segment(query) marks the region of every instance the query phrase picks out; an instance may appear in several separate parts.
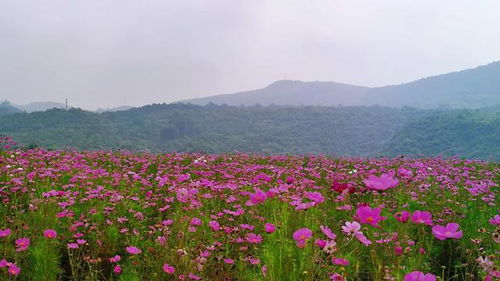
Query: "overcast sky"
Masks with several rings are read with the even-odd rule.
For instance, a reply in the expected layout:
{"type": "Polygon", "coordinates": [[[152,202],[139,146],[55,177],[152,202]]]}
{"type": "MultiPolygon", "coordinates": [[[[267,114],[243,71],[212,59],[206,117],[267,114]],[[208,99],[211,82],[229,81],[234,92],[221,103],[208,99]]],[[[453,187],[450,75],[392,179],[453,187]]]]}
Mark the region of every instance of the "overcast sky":
{"type": "Polygon", "coordinates": [[[171,102],[189,98],[261,88],[279,79],[335,81],[367,86],[377,86],[402,83],[427,76],[469,68],[500,60],[500,1],[496,0],[249,0],[49,0],[0,0],[0,100],[6,99],[14,103],[23,103],[48,100],[62,102],[67,97],[71,105],[91,109],[124,105],[141,105],[156,102],[171,102]]]}

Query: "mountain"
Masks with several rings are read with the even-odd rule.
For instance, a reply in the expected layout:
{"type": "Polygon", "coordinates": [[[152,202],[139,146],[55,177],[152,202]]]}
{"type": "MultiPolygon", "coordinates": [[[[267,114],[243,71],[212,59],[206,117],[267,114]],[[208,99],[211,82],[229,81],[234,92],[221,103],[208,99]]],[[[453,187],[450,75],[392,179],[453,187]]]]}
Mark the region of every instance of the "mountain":
{"type": "Polygon", "coordinates": [[[98,108],[96,111],[96,112],[101,113],[106,112],[110,112],[125,111],[133,108],[135,107],[127,106],[120,106],[116,107],[110,108],[101,109],[103,108],[98,108]]]}
{"type": "Polygon", "coordinates": [[[5,102],[0,103],[0,116],[12,114],[16,113],[20,113],[22,111],[17,108],[11,105],[9,102],[5,101],[5,102]]]}
{"type": "Polygon", "coordinates": [[[40,111],[47,111],[45,110],[56,108],[63,109],[66,107],[65,104],[54,102],[49,101],[45,102],[34,102],[22,105],[14,105],[22,111],[28,112],[28,113],[40,111]]]}
{"type": "Polygon", "coordinates": [[[273,104],[278,105],[319,105],[324,106],[349,105],[368,106],[372,105],[393,106],[409,106],[423,108],[451,107],[456,108],[478,108],[500,104],[500,61],[471,69],[434,76],[403,84],[372,88],[331,82],[308,82],[284,80],[275,82],[265,88],[231,94],[218,95],[202,98],[185,100],[180,102],[203,105],[209,103],[233,105],[252,105],[256,104],[267,105],[273,104]]]}
{"type": "Polygon", "coordinates": [[[366,157],[408,155],[426,155],[459,156],[496,161],[500,160],[499,138],[500,128],[500,107],[475,110],[394,108],[378,106],[344,106],[340,107],[310,106],[260,106],[238,107],[212,104],[204,106],[184,104],[155,104],[125,111],[97,113],[76,109],[65,110],[55,109],[38,112],[0,116],[0,135],[12,136],[16,142],[29,146],[36,146],[53,149],[75,148],[80,149],[122,149],[133,150],[222,153],[239,151],[243,152],[293,154],[325,154],[335,156],[359,156],[366,157]]]}

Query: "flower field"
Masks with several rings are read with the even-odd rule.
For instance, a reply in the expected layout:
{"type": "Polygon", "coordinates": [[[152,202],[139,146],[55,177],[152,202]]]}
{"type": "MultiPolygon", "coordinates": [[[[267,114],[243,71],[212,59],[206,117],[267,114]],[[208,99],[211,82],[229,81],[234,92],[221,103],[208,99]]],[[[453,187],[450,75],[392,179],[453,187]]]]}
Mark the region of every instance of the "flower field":
{"type": "Polygon", "coordinates": [[[498,184],[499,164],[453,159],[358,159],[303,156],[258,156],[243,154],[212,155],[198,154],[158,154],[118,152],[82,152],[3,149],[0,154],[0,280],[337,280],[495,280],[500,277],[498,184]]]}

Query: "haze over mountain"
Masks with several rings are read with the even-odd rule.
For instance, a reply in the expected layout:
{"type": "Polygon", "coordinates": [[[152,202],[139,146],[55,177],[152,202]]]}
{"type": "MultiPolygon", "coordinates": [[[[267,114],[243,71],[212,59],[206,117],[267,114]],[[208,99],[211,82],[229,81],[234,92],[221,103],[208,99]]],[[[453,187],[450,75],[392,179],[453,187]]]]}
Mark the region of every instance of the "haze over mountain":
{"type": "Polygon", "coordinates": [[[50,101],[47,101],[43,102],[32,102],[27,104],[21,105],[14,105],[14,106],[22,111],[28,112],[29,113],[31,112],[44,111],[55,108],[63,109],[67,106],[64,104],[50,101]]]}
{"type": "Polygon", "coordinates": [[[20,113],[22,111],[17,108],[11,105],[9,102],[5,101],[0,103],[0,116],[12,114],[16,113],[20,113]]]}
{"type": "Polygon", "coordinates": [[[273,104],[278,105],[320,105],[324,106],[339,105],[358,105],[408,106],[427,108],[432,108],[444,106],[456,108],[477,108],[500,104],[500,60],[489,64],[471,69],[425,78],[407,83],[374,88],[331,82],[310,82],[283,80],[273,83],[265,88],[231,94],[216,95],[197,99],[189,99],[181,102],[203,105],[209,103],[233,105],[252,105],[256,104],[267,105],[273,104]]]}

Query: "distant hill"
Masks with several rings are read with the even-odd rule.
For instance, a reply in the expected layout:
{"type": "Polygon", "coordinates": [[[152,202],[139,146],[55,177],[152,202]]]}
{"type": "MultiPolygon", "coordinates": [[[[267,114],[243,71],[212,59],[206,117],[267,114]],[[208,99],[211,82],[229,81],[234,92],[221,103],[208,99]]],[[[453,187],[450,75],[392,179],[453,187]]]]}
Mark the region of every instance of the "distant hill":
{"type": "Polygon", "coordinates": [[[22,111],[17,108],[11,105],[9,102],[5,101],[5,102],[0,103],[0,116],[5,115],[13,114],[15,113],[19,113],[22,111]]]}
{"type": "Polygon", "coordinates": [[[99,113],[106,112],[112,112],[123,111],[128,110],[133,108],[135,107],[127,106],[118,106],[120,107],[106,108],[105,109],[99,108],[95,111],[99,113]]]}
{"type": "Polygon", "coordinates": [[[28,113],[40,111],[47,111],[45,110],[56,108],[63,109],[66,107],[65,104],[54,102],[49,101],[45,102],[34,102],[22,105],[14,105],[22,111],[28,112],[28,113]]]}
{"type": "Polygon", "coordinates": [[[451,156],[455,155],[500,161],[499,133],[500,107],[474,111],[454,110],[425,110],[409,108],[393,108],[377,106],[337,107],[309,106],[305,107],[273,106],[265,107],[261,106],[241,107],[212,105],[202,106],[183,104],[155,104],[125,111],[97,113],[76,109],[64,110],[56,109],[40,112],[0,116],[0,134],[9,135],[21,144],[56,149],[73,147],[80,149],[124,149],[135,150],[220,153],[237,151],[262,153],[301,154],[311,153],[338,156],[354,156],[373,157],[385,155],[394,156],[401,154],[410,155],[436,155],[451,156]]]}
{"type": "Polygon", "coordinates": [[[490,64],[471,69],[426,78],[403,84],[371,88],[331,82],[306,82],[285,80],[276,82],[262,89],[242,92],[231,94],[218,95],[202,98],[185,100],[181,102],[203,105],[209,103],[233,105],[252,105],[256,104],[267,105],[273,104],[278,105],[319,105],[324,106],[349,105],[368,106],[372,105],[393,106],[409,106],[423,108],[451,107],[456,108],[477,108],[495,105],[500,105],[500,62],[495,62],[490,64]]]}

